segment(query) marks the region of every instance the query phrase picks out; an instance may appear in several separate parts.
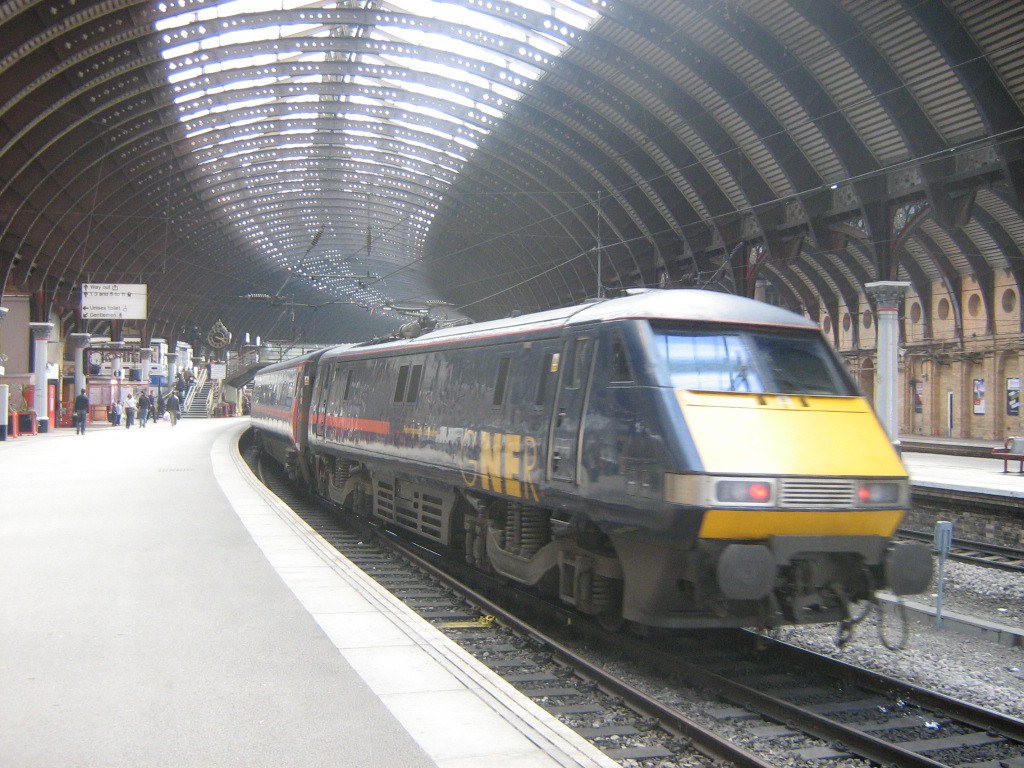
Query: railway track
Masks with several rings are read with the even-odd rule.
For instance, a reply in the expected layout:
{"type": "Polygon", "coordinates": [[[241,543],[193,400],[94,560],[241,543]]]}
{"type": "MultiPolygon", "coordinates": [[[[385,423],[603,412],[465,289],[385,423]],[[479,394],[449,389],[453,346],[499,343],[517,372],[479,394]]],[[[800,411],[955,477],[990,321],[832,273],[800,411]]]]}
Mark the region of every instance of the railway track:
{"type": "Polygon", "coordinates": [[[537,703],[624,765],[668,768],[728,764],[745,767],[828,765],[829,761],[905,766],[1024,766],[1024,723],[752,633],[734,632],[646,637],[606,633],[587,621],[520,592],[502,593],[500,605],[494,598],[501,588],[485,581],[468,587],[441,569],[434,553],[384,535],[382,539],[339,520],[334,511],[317,501],[304,498],[282,480],[267,473],[266,484],[335,547],[422,616],[537,703]],[[508,599],[531,616],[528,624],[502,607],[508,599]]]}
{"type": "MultiPolygon", "coordinates": [[[[949,557],[954,560],[984,567],[989,567],[1012,572],[1024,572],[1024,551],[1013,548],[967,541],[954,538],[950,552],[949,557]]],[[[909,530],[899,530],[898,535],[903,538],[927,542],[931,542],[933,538],[933,533],[909,530]]]]}
{"type": "MultiPolygon", "coordinates": [[[[776,641],[749,634],[733,633],[731,640],[720,636],[716,643],[674,639],[658,649],[645,645],[645,659],[655,675],[671,675],[673,681],[716,692],[723,702],[707,709],[706,714],[734,728],[739,742],[763,754],[790,739],[798,759],[810,761],[843,760],[853,758],[904,768],[973,765],[993,767],[1024,764],[1024,722],[776,641]]],[[[631,639],[621,641],[627,653],[631,639]]]]}
{"type": "Polygon", "coordinates": [[[433,553],[390,538],[356,520],[340,520],[331,508],[296,491],[273,467],[262,466],[256,457],[247,454],[247,459],[265,485],[337,550],[420,615],[528,697],[601,749],[606,755],[622,763],[687,768],[717,764],[733,765],[743,768],[768,768],[771,764],[667,710],[639,692],[632,691],[599,668],[508,613],[484,594],[462,586],[428,562],[433,553]]]}

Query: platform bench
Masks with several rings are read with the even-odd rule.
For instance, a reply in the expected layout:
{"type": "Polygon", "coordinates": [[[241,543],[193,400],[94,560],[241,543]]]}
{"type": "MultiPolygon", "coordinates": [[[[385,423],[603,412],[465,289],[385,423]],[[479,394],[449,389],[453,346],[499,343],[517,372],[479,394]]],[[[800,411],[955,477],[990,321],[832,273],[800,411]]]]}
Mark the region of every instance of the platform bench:
{"type": "Polygon", "coordinates": [[[1008,473],[1008,461],[1019,461],[1019,468],[1018,473],[1024,473],[1024,437],[1007,437],[1003,448],[997,448],[992,450],[992,454],[994,458],[998,458],[1003,460],[1004,466],[1003,473],[1008,473]]]}

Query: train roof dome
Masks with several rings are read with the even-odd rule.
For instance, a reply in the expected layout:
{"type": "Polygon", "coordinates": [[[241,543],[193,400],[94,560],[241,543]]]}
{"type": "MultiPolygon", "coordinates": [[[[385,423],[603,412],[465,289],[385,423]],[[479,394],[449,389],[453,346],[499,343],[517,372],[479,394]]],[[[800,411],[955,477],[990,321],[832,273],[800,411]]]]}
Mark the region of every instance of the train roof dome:
{"type": "Polygon", "coordinates": [[[365,345],[352,345],[329,350],[327,357],[368,354],[385,349],[399,350],[426,344],[501,335],[543,328],[578,325],[626,319],[642,319],[674,321],[712,321],[757,325],[771,325],[791,327],[818,328],[814,322],[788,310],[758,301],[719,292],[691,289],[636,289],[621,297],[594,301],[584,304],[478,323],[440,328],[412,338],[391,340],[365,345]]]}
{"type": "Polygon", "coordinates": [[[622,297],[585,305],[572,314],[566,323],[572,325],[590,322],[632,318],[705,321],[722,321],[806,327],[817,327],[814,322],[789,310],[744,297],[718,292],[694,289],[672,290],[645,289],[634,292],[622,297]]]}

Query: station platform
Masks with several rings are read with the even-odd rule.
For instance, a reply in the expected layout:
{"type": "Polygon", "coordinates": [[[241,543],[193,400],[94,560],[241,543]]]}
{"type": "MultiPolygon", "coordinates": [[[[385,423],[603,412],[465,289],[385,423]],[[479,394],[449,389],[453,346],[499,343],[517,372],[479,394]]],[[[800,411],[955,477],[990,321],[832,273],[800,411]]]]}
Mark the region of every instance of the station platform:
{"type": "Polygon", "coordinates": [[[901,440],[903,460],[914,487],[928,488],[1024,499],[1024,474],[1017,472],[1019,462],[1012,460],[1008,463],[1009,472],[1004,472],[1004,460],[990,456],[993,448],[1002,448],[1004,441],[958,438],[925,438],[918,436],[903,436],[901,440]],[[949,451],[959,448],[966,456],[949,451]]]}
{"type": "Polygon", "coordinates": [[[21,768],[271,767],[429,768],[589,766],[611,768],[615,763],[498,678],[327,547],[252,477],[234,448],[248,417],[152,424],[145,429],[96,425],[80,436],[69,428],[0,443],[0,765],[21,768]]]}

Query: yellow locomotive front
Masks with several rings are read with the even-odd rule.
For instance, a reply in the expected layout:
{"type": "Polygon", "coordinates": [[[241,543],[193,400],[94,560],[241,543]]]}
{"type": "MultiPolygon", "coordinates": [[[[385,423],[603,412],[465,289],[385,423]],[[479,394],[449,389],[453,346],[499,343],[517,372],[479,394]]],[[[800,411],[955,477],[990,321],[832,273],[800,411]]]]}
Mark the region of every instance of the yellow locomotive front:
{"type": "Polygon", "coordinates": [[[811,328],[751,328],[654,328],[653,347],[674,390],[680,421],[699,460],[699,471],[669,474],[665,479],[665,501],[702,510],[695,565],[691,568],[696,600],[707,608],[738,616],[760,613],[769,622],[831,621],[848,619],[850,604],[885,586],[902,595],[925,590],[931,575],[931,555],[924,546],[895,546],[891,540],[910,504],[909,480],[901,461],[872,410],[819,332],[811,328]]]}

